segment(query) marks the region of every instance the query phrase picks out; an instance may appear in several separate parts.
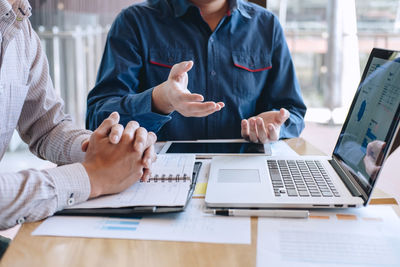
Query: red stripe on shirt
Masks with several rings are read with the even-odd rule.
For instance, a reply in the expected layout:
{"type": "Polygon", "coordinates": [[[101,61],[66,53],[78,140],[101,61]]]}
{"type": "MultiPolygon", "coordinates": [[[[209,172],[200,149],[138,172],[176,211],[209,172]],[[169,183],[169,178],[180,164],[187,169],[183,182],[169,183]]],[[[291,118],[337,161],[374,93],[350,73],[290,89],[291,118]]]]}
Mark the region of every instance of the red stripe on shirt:
{"type": "Polygon", "coordinates": [[[257,72],[270,69],[273,67],[271,66],[259,69],[255,69],[253,70],[238,64],[234,63],[235,66],[246,70],[252,72],[257,72]]]}
{"type": "Polygon", "coordinates": [[[174,67],[172,65],[168,65],[160,63],[154,61],[150,61],[150,63],[156,65],[164,67],[170,68],[174,67]]]}

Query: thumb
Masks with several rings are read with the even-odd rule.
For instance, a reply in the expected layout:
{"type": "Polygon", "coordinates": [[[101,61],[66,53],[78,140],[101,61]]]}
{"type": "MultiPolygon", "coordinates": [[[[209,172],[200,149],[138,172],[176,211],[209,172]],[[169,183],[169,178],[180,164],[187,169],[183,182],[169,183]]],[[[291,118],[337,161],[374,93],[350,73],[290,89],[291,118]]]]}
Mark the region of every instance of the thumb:
{"type": "Polygon", "coordinates": [[[169,78],[174,79],[184,74],[190,70],[193,66],[193,61],[184,61],[177,64],[173,65],[169,75],[169,78]]]}
{"type": "Polygon", "coordinates": [[[284,123],[290,116],[290,115],[289,111],[284,108],[281,108],[277,117],[276,118],[276,122],[280,125],[284,123]]]}
{"type": "Polygon", "coordinates": [[[82,152],[86,152],[88,148],[89,144],[89,139],[87,139],[83,141],[81,145],[82,152]]]}

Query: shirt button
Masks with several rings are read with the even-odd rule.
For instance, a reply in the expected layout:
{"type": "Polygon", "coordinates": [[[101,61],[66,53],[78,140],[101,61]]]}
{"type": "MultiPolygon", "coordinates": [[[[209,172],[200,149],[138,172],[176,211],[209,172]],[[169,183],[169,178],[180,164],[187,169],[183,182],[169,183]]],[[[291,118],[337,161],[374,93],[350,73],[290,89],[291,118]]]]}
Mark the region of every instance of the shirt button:
{"type": "Polygon", "coordinates": [[[2,95],[4,91],[4,85],[0,84],[0,95],[2,95]]]}
{"type": "Polygon", "coordinates": [[[214,42],[214,39],[212,37],[208,40],[212,43],[214,42]]]}
{"type": "Polygon", "coordinates": [[[22,217],[17,220],[17,224],[21,224],[25,223],[25,219],[26,218],[22,217]]]}
{"type": "Polygon", "coordinates": [[[70,206],[74,205],[75,203],[75,199],[72,197],[70,197],[67,201],[67,205],[70,206]]]}
{"type": "Polygon", "coordinates": [[[216,73],[213,69],[211,72],[212,77],[213,76],[217,75],[216,74],[216,73]]]}

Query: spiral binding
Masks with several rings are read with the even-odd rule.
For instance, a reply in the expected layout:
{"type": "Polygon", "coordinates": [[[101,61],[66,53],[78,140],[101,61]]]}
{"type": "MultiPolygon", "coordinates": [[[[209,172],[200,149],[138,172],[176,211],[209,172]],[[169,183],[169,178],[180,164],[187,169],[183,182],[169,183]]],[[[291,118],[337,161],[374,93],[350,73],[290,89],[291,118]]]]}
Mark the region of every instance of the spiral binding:
{"type": "Polygon", "coordinates": [[[186,173],[182,176],[181,176],[178,174],[174,176],[173,174],[169,174],[169,175],[164,174],[160,176],[157,173],[154,177],[150,177],[147,181],[147,183],[154,182],[182,182],[191,181],[191,178],[186,173]]]}

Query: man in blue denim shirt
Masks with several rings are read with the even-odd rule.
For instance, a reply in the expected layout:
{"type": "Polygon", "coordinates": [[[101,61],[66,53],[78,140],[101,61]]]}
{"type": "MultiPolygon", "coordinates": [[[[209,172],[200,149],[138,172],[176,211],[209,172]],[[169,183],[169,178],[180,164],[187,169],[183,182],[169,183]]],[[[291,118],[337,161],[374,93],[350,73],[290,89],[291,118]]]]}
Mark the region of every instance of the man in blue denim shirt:
{"type": "Polygon", "coordinates": [[[122,125],[131,120],[135,120],[148,130],[156,132],[159,140],[181,140],[245,138],[253,142],[263,143],[280,138],[289,138],[298,136],[304,127],[303,119],[306,109],[301,94],[295,71],[282,29],[276,17],[268,11],[256,5],[239,0],[150,0],[144,3],[132,6],[122,11],[114,23],[109,33],[95,88],[88,95],[87,127],[94,130],[113,110],[120,112],[122,125]]]}

